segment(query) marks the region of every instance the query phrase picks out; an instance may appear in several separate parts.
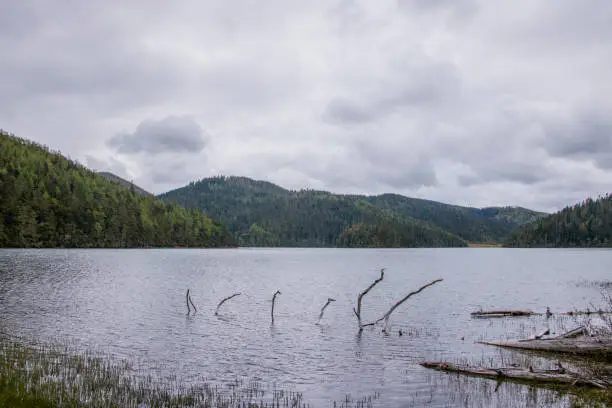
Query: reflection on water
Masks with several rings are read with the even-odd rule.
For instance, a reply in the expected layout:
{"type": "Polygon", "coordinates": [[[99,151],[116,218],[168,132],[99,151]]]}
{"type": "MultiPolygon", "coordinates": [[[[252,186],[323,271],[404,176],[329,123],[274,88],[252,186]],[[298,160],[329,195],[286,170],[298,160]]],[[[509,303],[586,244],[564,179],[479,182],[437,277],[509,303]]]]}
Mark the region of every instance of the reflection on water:
{"type": "Polygon", "coordinates": [[[510,406],[562,406],[568,399],[554,392],[505,383],[498,387],[493,381],[432,372],[418,365],[422,361],[465,361],[493,366],[520,356],[475,343],[479,340],[530,335],[549,327],[552,333],[575,327],[576,321],[564,316],[547,319],[542,316],[507,319],[471,319],[469,313],[480,308],[517,308],[537,311],[584,309],[601,300],[599,286],[574,284],[578,281],[607,281],[612,252],[581,250],[516,250],[488,249],[346,250],[318,249],[150,250],[0,250],[0,330],[28,338],[51,338],[70,342],[83,349],[99,349],[114,356],[157,365],[160,377],[176,375],[187,383],[202,379],[224,385],[240,379],[298,391],[313,406],[376,406],[393,407],[416,406],[510,406]],[[363,299],[362,313],[365,321],[377,320],[399,298],[435,278],[445,280],[410,299],[392,315],[390,335],[381,334],[381,327],[367,328],[360,334],[352,310],[357,294],[377,278],[381,267],[386,267],[385,279],[363,299]],[[185,293],[188,288],[198,311],[187,316],[185,293]],[[214,312],[219,301],[235,292],[243,293],[222,306],[217,317],[214,312]],[[283,293],[276,298],[274,325],[270,321],[271,297],[277,289],[283,293]],[[329,297],[336,299],[327,309],[318,325],[319,310],[329,297]]]}

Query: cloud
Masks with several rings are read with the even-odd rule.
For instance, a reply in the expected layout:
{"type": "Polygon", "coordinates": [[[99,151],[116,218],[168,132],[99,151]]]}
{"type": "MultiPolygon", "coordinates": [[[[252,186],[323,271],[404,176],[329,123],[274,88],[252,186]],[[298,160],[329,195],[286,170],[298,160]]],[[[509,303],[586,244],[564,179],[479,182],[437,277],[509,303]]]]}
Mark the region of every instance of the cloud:
{"type": "Polygon", "coordinates": [[[206,145],[208,137],[203,130],[193,119],[186,117],[169,116],[160,120],[155,120],[149,119],[141,122],[133,133],[125,133],[119,134],[107,141],[108,146],[116,149],[120,153],[126,154],[143,153],[156,154],[166,152],[189,154],[200,152],[206,145]]]}
{"type": "Polygon", "coordinates": [[[461,91],[461,84],[455,68],[452,64],[435,62],[426,59],[419,64],[415,64],[393,61],[385,78],[379,81],[367,94],[354,98],[359,100],[352,100],[346,97],[334,97],[329,103],[322,117],[331,123],[346,124],[355,124],[384,119],[388,115],[406,112],[417,109],[443,109],[453,100],[457,100],[461,91]]]}
{"type": "Polygon", "coordinates": [[[20,136],[33,139],[98,168],[124,173],[144,188],[158,193],[210,175],[233,174],[269,180],[290,188],[307,187],[357,193],[391,192],[475,206],[518,205],[550,210],[608,190],[612,169],[611,125],[606,113],[612,110],[609,67],[612,63],[612,4],[594,0],[489,2],[484,0],[400,0],[389,2],[346,0],[291,3],[278,0],[255,6],[251,1],[219,2],[182,1],[179,6],[161,1],[125,3],[121,8],[109,8],[100,0],[84,2],[27,0],[5,4],[0,15],[0,47],[12,50],[0,66],[0,120],[2,127],[20,136]]]}
{"type": "Polygon", "coordinates": [[[594,161],[597,165],[604,169],[612,169],[612,120],[603,112],[594,110],[585,112],[576,112],[572,117],[545,121],[544,128],[546,135],[543,145],[550,154],[555,157],[563,157],[594,161]]]}
{"type": "Polygon", "coordinates": [[[125,179],[129,179],[130,175],[128,170],[125,165],[125,164],[113,157],[106,159],[100,159],[90,155],[86,155],[85,164],[90,168],[96,171],[103,172],[109,172],[114,174],[125,179]]]}

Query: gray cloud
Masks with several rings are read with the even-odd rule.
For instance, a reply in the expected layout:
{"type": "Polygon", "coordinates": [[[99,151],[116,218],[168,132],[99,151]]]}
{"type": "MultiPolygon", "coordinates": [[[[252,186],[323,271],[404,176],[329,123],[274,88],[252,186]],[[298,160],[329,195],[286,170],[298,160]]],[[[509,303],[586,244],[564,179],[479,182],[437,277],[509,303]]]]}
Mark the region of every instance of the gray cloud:
{"type": "Polygon", "coordinates": [[[144,188],[157,192],[185,184],[192,179],[218,174],[236,174],[271,180],[291,188],[309,187],[347,192],[392,192],[475,206],[512,204],[550,210],[608,190],[612,169],[611,124],[606,113],[612,110],[609,67],[612,63],[612,3],[590,0],[493,2],[482,0],[400,0],[382,3],[363,0],[316,1],[295,3],[273,0],[254,8],[251,1],[218,2],[182,1],[180,6],[156,0],[144,6],[135,1],[112,9],[100,0],[84,2],[27,0],[3,4],[0,20],[0,47],[11,50],[0,64],[0,123],[9,131],[56,148],[95,167],[128,176],[144,188]],[[185,113],[189,117],[167,117],[174,112],[185,113]],[[197,123],[204,124],[211,137],[197,123]]]}
{"type": "Polygon", "coordinates": [[[346,123],[359,123],[368,122],[374,119],[376,112],[372,112],[373,108],[367,108],[345,99],[341,98],[335,98],[330,101],[324,114],[325,119],[331,122],[346,123]]]}
{"type": "Polygon", "coordinates": [[[505,164],[485,170],[484,169],[475,174],[469,175],[459,175],[458,180],[460,185],[465,186],[470,186],[500,181],[507,182],[512,182],[527,185],[533,185],[549,179],[554,174],[540,164],[520,163],[505,164]]]}
{"type": "Polygon", "coordinates": [[[106,160],[100,159],[90,155],[87,155],[85,159],[85,164],[90,168],[96,171],[100,171],[109,172],[114,174],[125,179],[130,179],[129,173],[125,165],[120,161],[112,157],[106,160]]]}
{"type": "Polygon", "coordinates": [[[143,153],[154,154],[168,152],[191,154],[200,152],[205,146],[207,142],[207,136],[202,129],[193,119],[186,117],[169,116],[160,120],[155,120],[149,119],[141,122],[133,133],[125,133],[119,134],[108,140],[108,144],[111,148],[115,148],[120,153],[131,154],[144,152],[143,153]]]}
{"type": "Polygon", "coordinates": [[[572,117],[567,119],[548,121],[543,125],[546,136],[543,145],[552,156],[592,160],[600,167],[606,169],[612,169],[612,120],[606,114],[595,111],[581,112],[572,117]]]}
{"type": "Polygon", "coordinates": [[[425,60],[425,64],[418,65],[402,62],[392,61],[392,70],[389,77],[377,83],[369,95],[364,95],[361,102],[343,97],[336,97],[331,100],[323,114],[323,118],[328,121],[342,124],[361,123],[382,119],[386,116],[409,109],[443,109],[451,102],[458,99],[461,92],[461,83],[454,66],[447,63],[437,63],[425,60]]]}

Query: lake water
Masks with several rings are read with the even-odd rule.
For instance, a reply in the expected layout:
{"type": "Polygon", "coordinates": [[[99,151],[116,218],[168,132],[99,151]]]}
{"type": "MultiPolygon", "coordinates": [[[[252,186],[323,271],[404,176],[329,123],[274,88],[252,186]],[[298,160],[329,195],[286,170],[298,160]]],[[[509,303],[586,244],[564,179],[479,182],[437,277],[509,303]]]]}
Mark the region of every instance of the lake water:
{"type": "Polygon", "coordinates": [[[312,407],[326,407],[371,398],[371,406],[390,407],[421,406],[557,406],[566,402],[563,396],[518,385],[504,384],[495,392],[495,381],[453,376],[419,367],[421,361],[466,361],[497,365],[517,357],[517,353],[475,343],[479,340],[529,335],[548,327],[556,332],[578,326],[572,319],[535,317],[507,319],[472,319],[469,313],[480,308],[521,308],[543,313],[548,305],[554,312],[598,306],[602,303],[601,289],[589,282],[609,280],[612,250],[531,250],[486,248],[373,250],[367,249],[239,249],[208,250],[180,249],[116,250],[0,250],[0,331],[29,338],[51,338],[76,344],[84,349],[102,349],[119,357],[156,364],[161,372],[171,372],[188,383],[204,376],[212,383],[226,384],[239,378],[300,392],[312,407]],[[405,294],[439,277],[445,280],[409,299],[392,314],[390,335],[381,334],[381,327],[367,328],[359,335],[353,309],[358,293],[378,277],[382,267],[386,268],[384,279],[363,300],[362,313],[366,322],[376,319],[405,294]],[[185,294],[188,287],[199,312],[186,315],[185,294]],[[219,316],[213,315],[219,300],[235,292],[243,293],[222,306],[219,316]],[[276,290],[281,290],[276,303],[274,325],[270,319],[271,297],[276,290]],[[337,299],[326,310],[323,319],[317,325],[319,310],[329,297],[337,299]]]}

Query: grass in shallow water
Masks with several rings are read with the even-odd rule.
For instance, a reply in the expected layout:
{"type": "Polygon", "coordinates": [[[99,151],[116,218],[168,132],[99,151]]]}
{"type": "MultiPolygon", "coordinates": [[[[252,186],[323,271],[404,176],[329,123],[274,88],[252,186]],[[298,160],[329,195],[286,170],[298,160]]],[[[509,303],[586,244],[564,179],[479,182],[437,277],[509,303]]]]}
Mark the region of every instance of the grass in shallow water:
{"type": "Polygon", "coordinates": [[[110,358],[102,358],[84,353],[75,353],[67,347],[45,345],[27,346],[17,342],[0,339],[0,407],[135,407],[291,407],[306,407],[302,395],[298,392],[282,390],[264,391],[259,383],[245,383],[238,381],[225,387],[214,386],[204,382],[197,386],[184,386],[176,378],[164,381],[154,380],[151,376],[135,370],[127,362],[117,362],[110,358]]]}

